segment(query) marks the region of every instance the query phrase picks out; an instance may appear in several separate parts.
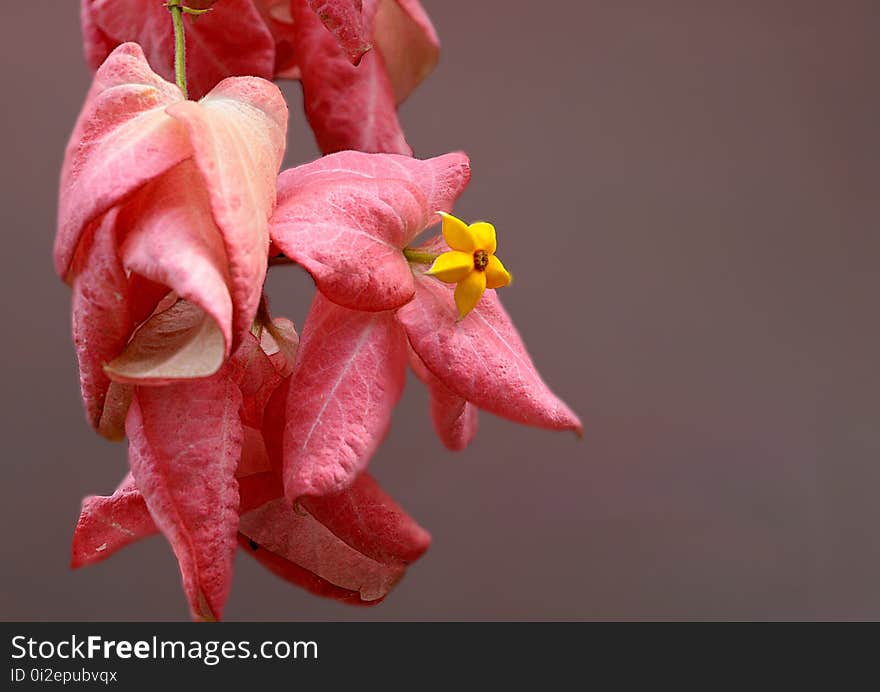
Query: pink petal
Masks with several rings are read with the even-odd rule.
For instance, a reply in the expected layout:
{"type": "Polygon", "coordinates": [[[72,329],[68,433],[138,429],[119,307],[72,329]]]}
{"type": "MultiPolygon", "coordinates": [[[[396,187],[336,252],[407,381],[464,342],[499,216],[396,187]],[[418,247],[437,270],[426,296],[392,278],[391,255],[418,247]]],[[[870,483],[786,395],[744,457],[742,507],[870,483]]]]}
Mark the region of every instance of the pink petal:
{"type": "Polygon", "coordinates": [[[286,404],[287,418],[283,435],[283,466],[285,493],[291,503],[303,496],[337,492],[347,487],[366,465],[388,429],[392,411],[402,392],[405,381],[405,340],[391,313],[367,313],[340,308],[317,293],[305,324],[286,404]]]}
{"type": "MultiPolygon", "coordinates": [[[[369,27],[364,14],[363,0],[307,0],[307,5],[315,14],[319,20],[335,39],[338,45],[345,53],[352,65],[358,65],[363,55],[370,49],[369,36],[369,27]]],[[[306,4],[303,0],[293,0],[293,6],[299,4],[304,8],[306,4]]]]}
{"type": "Polygon", "coordinates": [[[267,401],[282,379],[269,357],[262,349],[258,340],[253,334],[248,333],[243,336],[242,342],[229,363],[229,376],[239,386],[243,398],[241,418],[244,425],[260,428],[262,424],[263,412],[267,401]]]}
{"type": "Polygon", "coordinates": [[[322,153],[351,149],[372,152],[385,152],[409,155],[412,151],[405,139],[397,114],[394,92],[381,54],[375,50],[365,54],[356,68],[339,49],[336,41],[302,0],[295,0],[292,5],[297,52],[297,61],[300,68],[306,114],[322,153]]]}
{"type": "Polygon", "coordinates": [[[224,362],[225,346],[223,336],[213,319],[197,306],[184,300],[179,300],[171,307],[154,315],[140,327],[121,353],[103,368],[105,373],[116,382],[131,384],[166,384],[175,380],[203,378],[216,373],[224,362]]]}
{"type": "MultiPolygon", "coordinates": [[[[432,213],[436,211],[451,211],[454,204],[469,182],[471,173],[469,159],[465,153],[455,152],[423,160],[401,155],[364,153],[356,151],[342,151],[281,172],[278,181],[279,206],[283,206],[285,199],[294,199],[300,189],[308,185],[362,179],[391,179],[407,181],[416,185],[426,199],[427,206],[432,213]]],[[[429,219],[431,223],[439,223],[440,218],[429,219]]]]}
{"type": "Polygon", "coordinates": [[[423,275],[418,279],[415,299],[397,311],[398,318],[404,326],[412,347],[430,371],[451,391],[481,408],[514,421],[547,429],[582,431],[580,420],[546,385],[535,368],[518,333],[493,290],[487,290],[475,309],[459,322],[452,296],[453,288],[423,275]]]}
{"type": "Polygon", "coordinates": [[[373,37],[375,48],[382,55],[392,84],[396,102],[400,104],[436,66],[439,56],[439,41],[430,19],[418,0],[381,0],[374,22],[373,37]]]}
{"type": "Polygon", "coordinates": [[[368,473],[362,473],[349,488],[339,493],[317,497],[304,497],[301,505],[317,520],[348,545],[369,558],[388,565],[412,563],[423,554],[430,544],[430,535],[409,516],[385,493],[368,473]]]}
{"type": "Polygon", "coordinates": [[[129,459],[133,474],[156,524],[169,541],[179,562],[185,590],[193,616],[198,619],[220,619],[230,588],[238,522],[239,496],[235,473],[242,449],[242,429],[238,414],[241,396],[237,386],[222,374],[192,383],[137,388],[125,426],[130,440],[129,459]]]}
{"type": "Polygon", "coordinates": [[[132,475],[128,474],[111,496],[89,496],[83,500],[81,512],[73,535],[71,567],[77,568],[104,560],[122,548],[138,540],[152,535],[158,532],[144,500],[138,490],[132,475]]]}
{"type": "MultiPolygon", "coordinates": [[[[242,515],[240,522],[240,532],[248,541],[247,551],[276,573],[315,592],[322,583],[311,581],[297,567],[311,573],[330,585],[349,593],[341,595],[347,598],[356,593],[360,600],[370,602],[384,598],[403,574],[405,568],[403,564],[386,565],[369,558],[342,541],[312,516],[293,510],[282,497],[266,503],[242,515]]],[[[334,588],[320,595],[335,595],[334,588]]]]}
{"type": "Polygon", "coordinates": [[[465,399],[453,392],[428,370],[417,354],[410,349],[409,354],[411,367],[416,374],[428,387],[430,398],[430,412],[436,434],[444,445],[452,451],[460,451],[468,446],[477,432],[478,421],[477,408],[465,399]]]}
{"type": "Polygon", "coordinates": [[[139,47],[134,44],[123,44],[116,49],[98,71],[67,147],[61,175],[57,232],[54,251],[56,271],[63,277],[67,277],[74,252],[84,232],[110,208],[142,185],[190,156],[192,152],[185,128],[165,113],[166,106],[181,100],[182,96],[177,87],[164,81],[150,70],[139,47]]]}
{"type": "Polygon", "coordinates": [[[311,273],[322,293],[338,304],[355,309],[377,311],[397,308],[412,298],[414,291],[412,273],[402,251],[408,240],[424,228],[431,216],[426,200],[414,184],[400,180],[349,179],[314,184],[290,190],[291,194],[283,196],[271,223],[272,238],[285,254],[296,261],[311,273]]]}
{"type": "Polygon", "coordinates": [[[300,75],[296,62],[295,41],[293,23],[290,7],[292,0],[255,0],[254,3],[271,33],[275,42],[275,63],[274,70],[276,78],[298,79],[300,75]]]}
{"type": "MultiPolygon", "coordinates": [[[[210,12],[197,18],[184,16],[187,46],[187,83],[191,98],[200,98],[224,78],[236,75],[251,75],[271,79],[274,73],[275,61],[275,40],[252,0],[224,0],[215,4],[210,12]]],[[[174,39],[169,12],[160,0],[84,0],[82,13],[87,56],[98,58],[103,47],[129,41],[140,44],[157,73],[169,81],[174,81],[174,39]],[[97,40],[94,30],[86,32],[86,26],[94,26],[104,37],[97,40]]]]}
{"type": "MultiPolygon", "coordinates": [[[[272,471],[275,476],[266,448],[261,430],[247,425],[243,425],[243,437],[241,458],[236,470],[236,475],[240,483],[243,478],[255,475],[261,475],[272,471]]],[[[281,487],[279,478],[277,487],[281,487]]]]}
{"type": "Polygon", "coordinates": [[[293,322],[284,318],[275,318],[270,325],[265,325],[261,336],[261,347],[267,355],[281,377],[288,377],[292,371],[299,344],[299,337],[293,322]]]}
{"type": "Polygon", "coordinates": [[[382,602],[382,598],[371,601],[362,601],[360,592],[343,588],[335,585],[304,568],[267,549],[263,548],[255,541],[240,533],[238,538],[242,550],[254,558],[268,570],[282,579],[315,595],[326,598],[330,598],[349,605],[364,606],[373,606],[382,602]]]}
{"type": "MultiPolygon", "coordinates": [[[[91,238],[81,244],[75,264],[79,267],[73,282],[72,319],[73,337],[79,364],[81,393],[88,420],[93,427],[100,428],[110,381],[103,368],[105,364],[114,358],[123,350],[134,327],[129,305],[130,299],[129,282],[118,259],[115,234],[116,213],[112,211],[94,231],[91,238]]],[[[111,437],[118,437],[118,425],[109,425],[104,428],[111,437]]]]}
{"type": "Polygon", "coordinates": [[[230,295],[228,263],[222,238],[211,214],[210,200],[193,160],[187,160],[144,186],[121,210],[120,225],[128,231],[121,249],[124,265],[127,269],[173,290],[182,298],[201,307],[216,323],[223,336],[227,355],[232,348],[232,324],[233,308],[230,295]]]}
{"type": "Polygon", "coordinates": [[[199,102],[185,101],[168,108],[168,113],[187,127],[195,152],[195,160],[209,195],[214,221],[222,233],[231,277],[235,332],[240,334],[250,329],[260,297],[267,265],[268,238],[268,219],[276,200],[276,179],[285,147],[287,109],[278,87],[261,79],[242,77],[226,79],[199,102]]]}

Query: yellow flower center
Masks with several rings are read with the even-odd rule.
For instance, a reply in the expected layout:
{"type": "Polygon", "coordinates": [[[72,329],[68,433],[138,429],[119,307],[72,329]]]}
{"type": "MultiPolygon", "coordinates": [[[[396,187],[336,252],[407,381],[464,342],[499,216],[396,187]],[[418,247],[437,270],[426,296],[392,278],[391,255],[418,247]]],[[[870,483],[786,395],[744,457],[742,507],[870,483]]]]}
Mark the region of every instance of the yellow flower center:
{"type": "Polygon", "coordinates": [[[474,265],[474,269],[481,272],[485,270],[489,262],[489,253],[482,249],[478,249],[473,253],[474,265]]]}

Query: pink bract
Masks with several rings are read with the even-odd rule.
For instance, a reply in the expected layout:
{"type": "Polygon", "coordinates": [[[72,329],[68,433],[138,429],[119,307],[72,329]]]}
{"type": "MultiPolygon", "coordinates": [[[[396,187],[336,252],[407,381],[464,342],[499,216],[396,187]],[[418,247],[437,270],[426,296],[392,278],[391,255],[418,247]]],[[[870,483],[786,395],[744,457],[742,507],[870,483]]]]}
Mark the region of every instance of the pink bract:
{"type": "MultiPolygon", "coordinates": [[[[199,102],[185,101],[179,89],[152,72],[137,44],[122,44],[98,70],[68,146],[62,171],[55,253],[56,271],[74,287],[74,334],[80,366],[83,398],[90,423],[99,428],[112,377],[122,383],[164,382],[179,378],[203,377],[216,371],[253,322],[265,275],[269,242],[267,221],[276,201],[275,180],[285,146],[287,108],[277,87],[264,80],[249,77],[227,79],[199,102]],[[171,290],[184,304],[176,308],[189,314],[188,329],[170,338],[154,308],[171,290]]],[[[110,436],[120,436],[118,424],[103,429],[110,436]]]]}
{"type": "MultiPolygon", "coordinates": [[[[387,154],[342,152],[282,173],[279,179],[279,201],[269,226],[273,244],[310,271],[324,298],[316,298],[306,322],[304,342],[294,366],[294,383],[285,397],[286,419],[273,425],[281,431],[279,443],[288,500],[346,486],[365,465],[390,424],[391,408],[385,398],[380,406],[376,395],[392,392],[408,359],[431,393],[431,413],[438,436],[451,449],[463,449],[475,435],[477,407],[519,423],[556,430],[582,431],[579,419],[544,383],[494,290],[488,290],[475,310],[459,320],[451,288],[424,274],[424,269],[410,264],[402,251],[427,227],[440,219],[433,211],[449,210],[469,180],[470,168],[464,154],[451,154],[425,161],[387,154]],[[356,354],[384,353],[384,358],[359,363],[356,354]]],[[[440,240],[419,249],[436,254],[448,249],[440,240]]]]}
{"type": "MultiPolygon", "coordinates": [[[[187,67],[189,94],[198,99],[226,77],[245,75],[271,79],[278,76],[302,80],[306,113],[323,153],[349,149],[373,152],[411,153],[397,116],[397,107],[431,71],[438,61],[439,44],[435,30],[418,0],[221,0],[211,4],[211,11],[199,17],[184,16],[189,49],[187,67]]],[[[117,45],[129,41],[140,43],[158,75],[173,81],[173,40],[168,12],[161,2],[150,0],[82,0],[81,17],[87,61],[96,70],[117,45]]]]}

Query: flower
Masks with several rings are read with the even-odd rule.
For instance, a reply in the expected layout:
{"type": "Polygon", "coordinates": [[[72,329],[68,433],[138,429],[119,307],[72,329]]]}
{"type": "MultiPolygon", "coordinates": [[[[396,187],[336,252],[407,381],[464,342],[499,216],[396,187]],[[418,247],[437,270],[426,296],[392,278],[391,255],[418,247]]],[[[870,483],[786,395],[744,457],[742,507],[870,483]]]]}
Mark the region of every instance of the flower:
{"type": "Polygon", "coordinates": [[[82,395],[89,421],[107,437],[120,438],[132,384],[201,377],[215,373],[253,324],[267,267],[268,236],[267,221],[276,199],[275,181],[285,146],[287,108],[277,87],[262,79],[243,77],[224,80],[199,102],[186,101],[178,88],[152,72],[139,45],[120,45],[98,70],[67,148],[61,176],[55,254],[55,270],[73,287],[73,333],[79,362],[82,395]],[[155,314],[148,328],[142,327],[155,314]]]}
{"type": "Polygon", "coordinates": [[[130,441],[129,457],[131,471],[110,497],[92,496],[84,500],[72,543],[72,567],[79,567],[105,559],[127,544],[161,530],[176,553],[193,619],[220,620],[230,587],[237,545],[280,576],[315,593],[358,605],[381,602],[407,569],[427,548],[431,537],[398,507],[367,474],[360,475],[344,492],[317,498],[304,498],[295,509],[283,497],[280,474],[268,451],[261,428],[268,398],[289,373],[298,338],[291,322],[277,319],[266,325],[259,338],[248,333],[231,359],[213,377],[158,387],[136,387],[126,423],[130,441]]]}
{"type": "MultiPolygon", "coordinates": [[[[187,39],[196,48],[186,53],[189,94],[200,98],[225,77],[240,75],[301,79],[305,111],[323,153],[346,149],[411,154],[397,116],[397,107],[435,67],[439,54],[439,41],[427,13],[416,0],[219,0],[205,15],[185,17],[187,39]],[[236,31],[227,30],[232,22],[236,31]]],[[[96,70],[116,46],[125,41],[141,43],[151,64],[165,79],[174,80],[173,40],[167,8],[154,0],[82,0],[81,17],[87,61],[96,70]]],[[[193,8],[206,6],[206,2],[189,2],[193,8]]]]}
{"type": "Polygon", "coordinates": [[[483,221],[476,222],[468,225],[453,215],[443,212],[438,212],[442,218],[442,234],[447,243],[453,249],[439,255],[426,273],[446,283],[458,284],[454,296],[459,315],[463,319],[476,305],[487,288],[494,289],[509,285],[511,276],[496,255],[496,232],[493,225],[483,221]]]}
{"type": "MultiPolygon", "coordinates": [[[[289,384],[273,395],[275,418],[265,424],[278,437],[287,500],[343,490],[363,470],[389,428],[391,413],[402,392],[407,361],[429,388],[434,427],[446,447],[462,450],[476,433],[476,408],[481,408],[519,423],[557,430],[582,431],[578,417],[544,383],[494,290],[488,287],[477,305],[460,319],[451,288],[407,261],[405,250],[421,232],[438,219],[436,210],[449,211],[471,177],[468,158],[460,152],[423,160],[389,154],[340,152],[280,174],[278,205],[269,223],[273,244],[311,273],[319,289],[304,325],[301,342],[289,384]]],[[[416,251],[435,255],[450,249],[439,239],[416,251]]],[[[487,237],[479,247],[495,251],[487,237]]],[[[472,271],[474,244],[467,271],[472,271]]],[[[462,248],[469,235],[456,242],[462,248]]],[[[476,231],[489,235],[484,225],[476,231]]]]}

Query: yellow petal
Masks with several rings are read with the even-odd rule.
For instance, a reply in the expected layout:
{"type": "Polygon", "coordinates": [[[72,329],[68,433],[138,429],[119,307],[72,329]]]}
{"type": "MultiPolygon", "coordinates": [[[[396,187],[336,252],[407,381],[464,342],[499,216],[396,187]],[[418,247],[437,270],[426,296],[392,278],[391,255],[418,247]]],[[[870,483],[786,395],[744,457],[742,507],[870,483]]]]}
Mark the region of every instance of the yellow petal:
{"type": "Polygon", "coordinates": [[[463,221],[452,215],[445,212],[437,212],[442,218],[442,233],[445,240],[449,247],[453,249],[471,254],[476,250],[475,240],[473,234],[467,225],[463,221]]]}
{"type": "Polygon", "coordinates": [[[490,255],[488,263],[485,269],[485,273],[487,282],[487,288],[496,289],[508,285],[511,281],[511,276],[498,258],[494,255],[490,255]]]}
{"type": "Polygon", "coordinates": [[[468,227],[474,239],[475,245],[475,249],[481,249],[491,254],[495,252],[497,247],[496,240],[496,232],[494,226],[490,223],[483,221],[479,221],[473,223],[468,227]]]}
{"type": "Polygon", "coordinates": [[[460,282],[456,288],[454,295],[455,301],[459,314],[459,318],[464,318],[478,303],[486,287],[486,277],[484,272],[474,271],[460,282]]]}
{"type": "Polygon", "coordinates": [[[474,270],[474,264],[473,255],[465,252],[455,251],[449,251],[438,256],[430,268],[426,273],[446,283],[457,283],[467,277],[470,272],[474,270]]]}

